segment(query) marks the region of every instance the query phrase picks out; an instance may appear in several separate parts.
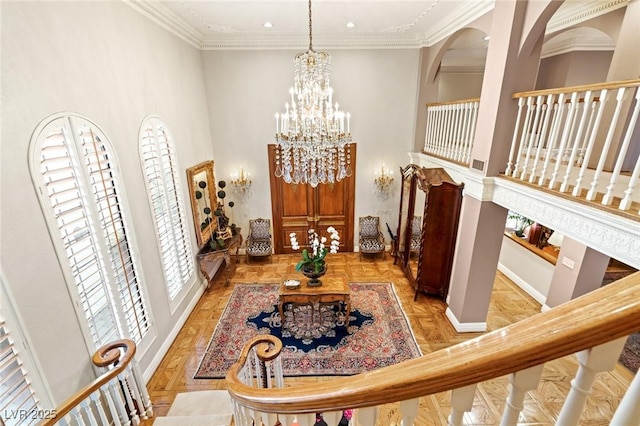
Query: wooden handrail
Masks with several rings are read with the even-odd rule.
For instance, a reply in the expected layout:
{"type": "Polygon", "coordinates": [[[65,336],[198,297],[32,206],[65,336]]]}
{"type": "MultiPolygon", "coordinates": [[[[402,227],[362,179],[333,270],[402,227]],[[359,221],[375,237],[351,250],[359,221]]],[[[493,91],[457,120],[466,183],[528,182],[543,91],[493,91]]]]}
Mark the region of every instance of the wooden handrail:
{"type": "Polygon", "coordinates": [[[229,393],[243,406],[265,412],[288,414],[323,412],[373,406],[412,399],[458,388],[499,377],[597,346],[640,330],[640,271],[550,310],[509,326],[450,347],[395,365],[353,376],[340,378],[307,386],[261,389],[245,385],[237,377],[242,365],[239,361],[233,365],[226,377],[229,393]]]}
{"type": "Polygon", "coordinates": [[[426,108],[432,107],[450,105],[461,104],[473,102],[479,102],[481,98],[471,98],[469,99],[457,100],[453,101],[449,101],[430,103],[426,104],[426,108]]]}
{"type": "Polygon", "coordinates": [[[635,80],[630,80],[607,82],[598,83],[586,85],[571,86],[567,87],[547,89],[533,91],[519,92],[513,94],[514,99],[519,98],[543,95],[567,93],[579,92],[609,89],[616,89],[626,87],[640,86],[640,79],[633,79],[635,80]]]}
{"type": "Polygon", "coordinates": [[[134,341],[127,339],[121,339],[102,346],[93,355],[92,360],[95,365],[101,367],[105,367],[109,365],[114,365],[114,368],[105,373],[73,395],[55,409],[55,416],[42,422],[41,426],[50,426],[54,425],[61,419],[103,385],[107,383],[127,368],[136,352],[136,345],[134,341]],[[122,354],[119,348],[125,348],[124,355],[121,357],[122,354]]]}

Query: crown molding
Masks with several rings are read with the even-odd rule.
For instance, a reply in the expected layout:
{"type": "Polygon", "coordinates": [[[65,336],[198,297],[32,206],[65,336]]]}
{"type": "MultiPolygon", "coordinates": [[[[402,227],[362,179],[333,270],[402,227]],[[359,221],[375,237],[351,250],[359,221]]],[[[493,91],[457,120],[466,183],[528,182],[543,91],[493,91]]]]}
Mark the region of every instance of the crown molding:
{"type": "Polygon", "coordinates": [[[552,40],[545,44],[542,52],[541,53],[541,59],[576,51],[615,51],[615,43],[611,40],[607,38],[606,40],[592,40],[572,38],[556,42],[552,40]]]}
{"type": "Polygon", "coordinates": [[[611,12],[622,7],[626,7],[630,0],[610,0],[606,1],[600,0],[593,0],[587,3],[576,4],[572,3],[564,3],[568,5],[565,10],[558,11],[550,20],[547,26],[546,33],[550,34],[583,22],[611,12]]]}
{"type": "MultiPolygon", "coordinates": [[[[409,49],[421,47],[417,38],[399,34],[398,35],[388,34],[383,35],[353,36],[345,37],[340,35],[314,34],[314,41],[313,46],[315,50],[338,49],[409,49]]],[[[249,36],[238,34],[228,34],[225,38],[207,39],[203,41],[200,48],[204,50],[261,50],[278,49],[307,50],[309,41],[306,36],[282,37],[249,36]]]]}
{"type": "Polygon", "coordinates": [[[419,39],[419,43],[420,47],[430,47],[459,30],[480,17],[494,9],[495,5],[495,0],[477,0],[479,1],[466,2],[448,15],[446,20],[442,20],[428,33],[423,34],[419,39]]]}
{"type": "Polygon", "coordinates": [[[126,4],[151,20],[196,48],[201,49],[204,34],[198,30],[161,4],[161,2],[144,0],[121,0],[126,4]]]}

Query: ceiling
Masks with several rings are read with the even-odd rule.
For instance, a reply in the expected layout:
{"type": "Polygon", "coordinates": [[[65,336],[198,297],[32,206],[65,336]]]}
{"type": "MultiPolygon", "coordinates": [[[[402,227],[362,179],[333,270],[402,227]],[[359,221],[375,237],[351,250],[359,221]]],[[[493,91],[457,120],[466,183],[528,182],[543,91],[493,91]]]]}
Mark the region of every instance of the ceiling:
{"type": "MultiPolygon", "coordinates": [[[[496,0],[315,0],[312,5],[313,48],[414,48],[432,45],[493,8],[496,0]],[[348,21],[356,25],[351,28],[347,28],[348,21]]],[[[193,45],[201,49],[305,49],[309,43],[309,4],[307,0],[124,0],[130,5],[193,45]],[[267,22],[273,24],[269,29],[263,25],[267,22]]],[[[560,8],[548,28],[557,29],[608,12],[611,8],[624,6],[630,0],[567,0],[560,8]]],[[[486,49],[486,43],[477,34],[470,38],[458,41],[458,48],[464,43],[471,49],[486,49]]]]}

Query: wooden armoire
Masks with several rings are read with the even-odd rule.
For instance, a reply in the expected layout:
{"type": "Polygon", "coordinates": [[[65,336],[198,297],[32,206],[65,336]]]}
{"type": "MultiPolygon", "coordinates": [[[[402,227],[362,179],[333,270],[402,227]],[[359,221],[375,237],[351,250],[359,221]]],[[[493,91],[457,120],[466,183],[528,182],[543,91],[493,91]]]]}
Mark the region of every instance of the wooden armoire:
{"type": "Polygon", "coordinates": [[[396,263],[399,259],[408,278],[415,288],[415,300],[420,292],[437,296],[446,301],[450,281],[462,201],[463,183],[458,184],[441,168],[423,168],[413,164],[401,169],[402,183],[397,243],[395,249],[396,263]]]}

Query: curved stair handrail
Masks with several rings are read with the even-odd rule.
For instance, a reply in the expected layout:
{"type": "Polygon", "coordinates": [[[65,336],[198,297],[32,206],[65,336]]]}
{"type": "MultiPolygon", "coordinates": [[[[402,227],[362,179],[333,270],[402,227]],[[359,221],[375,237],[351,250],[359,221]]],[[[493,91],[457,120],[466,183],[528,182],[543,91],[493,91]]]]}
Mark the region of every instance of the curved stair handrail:
{"type": "Polygon", "coordinates": [[[283,388],[258,388],[244,384],[238,375],[243,366],[244,358],[233,364],[226,377],[229,392],[236,403],[251,410],[267,413],[293,414],[312,413],[368,407],[409,400],[436,393],[461,388],[522,370],[618,339],[640,330],[640,271],[548,311],[501,329],[444,349],[399,364],[360,374],[305,386],[295,386],[283,388]]]}
{"type": "MultiPolygon", "coordinates": [[[[110,384],[114,380],[130,381],[127,387],[132,388],[136,386],[133,381],[139,377],[132,378],[138,374],[132,362],[136,351],[136,343],[129,339],[122,339],[107,344],[99,348],[92,357],[92,361],[96,366],[110,369],[90,383],[85,386],[65,401],[54,410],[52,410],[55,415],[41,423],[42,426],[51,426],[56,424],[83,404],[110,384]],[[129,378],[125,375],[130,372],[129,378]]],[[[135,395],[141,400],[134,403],[139,404],[140,408],[147,405],[148,401],[148,395],[146,395],[146,388],[135,395]]],[[[136,417],[139,413],[133,413],[130,417],[136,417]]],[[[132,398],[127,402],[133,402],[132,398]]],[[[142,413],[144,418],[146,413],[142,413]]]]}

